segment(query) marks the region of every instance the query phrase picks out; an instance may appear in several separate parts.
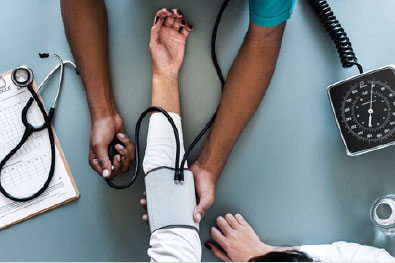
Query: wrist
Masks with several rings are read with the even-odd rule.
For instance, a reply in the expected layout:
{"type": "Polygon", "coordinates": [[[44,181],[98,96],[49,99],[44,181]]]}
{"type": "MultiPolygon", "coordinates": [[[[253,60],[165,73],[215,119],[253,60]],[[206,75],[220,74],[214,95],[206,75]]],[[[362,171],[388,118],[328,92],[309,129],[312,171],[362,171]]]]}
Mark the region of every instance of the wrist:
{"type": "Polygon", "coordinates": [[[217,167],[216,165],[212,165],[208,162],[202,161],[199,156],[199,158],[194,162],[194,166],[195,165],[201,169],[210,172],[206,174],[208,174],[214,182],[215,184],[218,179],[222,171],[222,168],[217,167]]]}
{"type": "Polygon", "coordinates": [[[210,171],[210,172],[218,177],[219,177],[221,173],[226,162],[226,157],[224,160],[220,157],[222,156],[217,155],[211,150],[208,149],[211,148],[206,145],[205,145],[202,150],[197,160],[196,161],[197,165],[201,167],[202,169],[210,171]]]}
{"type": "Polygon", "coordinates": [[[90,109],[92,123],[94,123],[104,119],[114,118],[119,115],[115,108],[116,107],[114,107],[110,105],[102,105],[102,107],[101,107],[90,109]]]}
{"type": "Polygon", "coordinates": [[[97,85],[90,87],[86,87],[87,94],[87,98],[92,122],[106,118],[111,118],[115,116],[119,115],[116,108],[113,96],[111,87],[109,86],[105,87],[101,85],[97,85]]]}
{"type": "Polygon", "coordinates": [[[164,81],[172,83],[178,83],[178,72],[174,72],[162,70],[160,70],[157,69],[153,71],[153,79],[159,81],[164,81]]]}
{"type": "Polygon", "coordinates": [[[100,105],[103,107],[91,108],[90,109],[91,117],[91,121],[92,123],[96,123],[106,119],[111,119],[120,118],[120,116],[115,107],[115,105],[107,104],[109,105],[100,105]]]}

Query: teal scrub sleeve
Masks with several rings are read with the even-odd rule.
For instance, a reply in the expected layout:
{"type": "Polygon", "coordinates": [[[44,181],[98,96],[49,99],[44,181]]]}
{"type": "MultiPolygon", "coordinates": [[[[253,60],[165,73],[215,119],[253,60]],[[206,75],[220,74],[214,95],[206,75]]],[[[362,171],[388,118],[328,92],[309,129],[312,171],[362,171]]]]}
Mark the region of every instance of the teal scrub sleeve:
{"type": "Polygon", "coordinates": [[[249,0],[249,4],[250,18],[253,23],[259,26],[270,27],[276,26],[290,18],[295,4],[295,0],[249,0]]]}

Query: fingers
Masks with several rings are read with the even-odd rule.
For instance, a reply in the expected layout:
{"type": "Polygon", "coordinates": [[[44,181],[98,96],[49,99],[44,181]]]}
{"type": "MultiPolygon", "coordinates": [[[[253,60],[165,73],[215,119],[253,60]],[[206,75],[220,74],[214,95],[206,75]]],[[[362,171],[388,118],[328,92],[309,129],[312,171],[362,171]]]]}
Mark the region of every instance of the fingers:
{"type": "Polygon", "coordinates": [[[186,24],[186,22],[184,18],[182,17],[178,17],[180,18],[176,18],[174,22],[173,27],[174,28],[178,31],[181,32],[183,28],[186,24]]]}
{"type": "Polygon", "coordinates": [[[154,27],[155,27],[159,28],[163,26],[164,20],[167,16],[171,16],[173,13],[173,12],[165,8],[159,10],[156,14],[154,18],[154,27]]]}
{"type": "Polygon", "coordinates": [[[239,226],[239,224],[235,217],[231,214],[226,214],[224,217],[229,226],[233,229],[237,229],[239,226]]]}
{"type": "Polygon", "coordinates": [[[171,11],[165,8],[163,8],[157,12],[154,18],[154,24],[151,30],[151,42],[150,44],[154,46],[158,44],[159,34],[160,31],[163,26],[167,27],[171,27],[175,28],[178,32],[183,34],[187,38],[193,29],[193,25],[187,23],[181,11],[177,9],[172,9],[171,11]]]}
{"type": "Polygon", "coordinates": [[[203,194],[200,198],[198,206],[194,209],[194,219],[196,223],[199,223],[204,216],[208,208],[213,204],[214,200],[214,194],[210,195],[211,194],[203,194]]]}
{"type": "Polygon", "coordinates": [[[218,228],[214,227],[213,226],[210,230],[210,234],[213,239],[222,247],[224,247],[225,241],[225,237],[218,228]]]}
{"type": "Polygon", "coordinates": [[[140,204],[144,210],[147,210],[147,203],[146,199],[141,199],[140,202],[140,204]]]}
{"type": "Polygon", "coordinates": [[[171,15],[170,15],[166,17],[163,25],[168,27],[172,27],[175,21],[175,18],[179,17],[178,12],[177,14],[177,9],[173,9],[172,11],[171,9],[171,15]]]}
{"type": "Polygon", "coordinates": [[[145,214],[142,216],[142,220],[146,223],[148,224],[148,216],[149,215],[145,214]]]}
{"type": "Polygon", "coordinates": [[[225,262],[231,262],[231,260],[225,252],[212,243],[210,242],[206,242],[205,245],[213,254],[215,256],[221,260],[225,262]]]}
{"type": "Polygon", "coordinates": [[[130,155],[130,159],[134,160],[135,156],[135,147],[133,142],[130,138],[130,137],[123,133],[117,133],[117,137],[125,146],[130,155]]]}
{"type": "Polygon", "coordinates": [[[193,29],[193,24],[189,23],[185,26],[184,26],[182,31],[180,32],[186,37],[188,37],[191,31],[192,33],[193,29]]]}
{"type": "Polygon", "coordinates": [[[120,165],[120,170],[121,172],[125,172],[129,170],[130,163],[134,160],[135,156],[135,147],[132,141],[126,134],[122,133],[117,133],[117,138],[125,145],[117,144],[116,143],[115,148],[120,155],[121,160],[120,165]]]}
{"type": "Polygon", "coordinates": [[[113,166],[112,173],[114,175],[119,173],[120,172],[122,163],[121,162],[121,156],[117,154],[117,155],[114,156],[113,166]]]}
{"type": "MultiPolygon", "coordinates": [[[[143,196],[145,196],[140,200],[140,204],[145,211],[147,211],[147,205],[146,196],[146,192],[143,192],[143,196]]],[[[142,219],[144,222],[148,224],[148,216],[145,212],[145,214],[143,214],[142,219]]]]}
{"type": "Polygon", "coordinates": [[[157,12],[154,18],[154,24],[151,30],[151,44],[155,45],[156,44],[157,44],[159,36],[159,33],[164,24],[166,16],[170,16],[174,13],[173,12],[165,8],[163,8],[157,12]]]}
{"type": "MultiPolygon", "coordinates": [[[[177,30],[178,32],[183,34],[186,37],[188,37],[190,32],[193,30],[193,26],[190,22],[188,25],[181,11],[177,11],[177,13],[179,16],[175,18],[173,25],[173,28],[177,30]]],[[[175,8],[174,10],[176,10],[175,8]]],[[[173,12],[174,14],[174,11],[173,12]]]]}
{"type": "Polygon", "coordinates": [[[89,164],[93,170],[94,170],[98,173],[101,174],[102,172],[102,170],[99,164],[99,161],[96,156],[95,156],[91,153],[89,157],[89,164]]]}
{"type": "Polygon", "coordinates": [[[90,158],[89,162],[92,168],[102,176],[106,179],[110,179],[112,174],[111,172],[112,170],[112,165],[110,159],[109,161],[108,152],[108,145],[105,143],[96,143],[91,145],[91,152],[92,150],[91,156],[95,156],[97,157],[90,158]],[[98,163],[99,167],[97,165],[98,163]]]}
{"type": "MultiPolygon", "coordinates": [[[[176,9],[171,9],[172,15],[165,18],[164,26],[171,27],[177,27],[177,30],[179,30],[180,26],[178,25],[182,24],[183,13],[180,10],[176,9]],[[175,25],[177,22],[178,26],[175,25]]],[[[184,26],[185,24],[185,19],[184,21],[184,26]]]]}
{"type": "Polygon", "coordinates": [[[216,222],[217,226],[226,237],[232,230],[231,226],[229,225],[225,219],[221,216],[217,218],[216,222]]]}
{"type": "Polygon", "coordinates": [[[244,226],[248,226],[248,224],[242,216],[243,215],[237,214],[234,216],[236,220],[237,220],[239,224],[244,226]]]}

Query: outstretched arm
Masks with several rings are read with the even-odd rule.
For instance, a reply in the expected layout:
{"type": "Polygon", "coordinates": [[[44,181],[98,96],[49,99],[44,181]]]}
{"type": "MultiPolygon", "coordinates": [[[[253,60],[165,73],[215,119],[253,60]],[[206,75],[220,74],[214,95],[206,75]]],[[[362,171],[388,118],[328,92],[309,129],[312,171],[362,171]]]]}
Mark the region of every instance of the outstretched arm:
{"type": "Polygon", "coordinates": [[[61,0],[61,9],[66,35],[75,60],[81,74],[82,80],[85,87],[91,116],[92,130],[90,144],[89,162],[92,168],[98,173],[106,178],[111,178],[119,172],[125,172],[129,169],[129,164],[134,158],[134,146],[132,142],[125,133],[123,121],[115,106],[112,91],[109,70],[108,47],[108,35],[107,14],[104,0],[61,0]],[[114,171],[111,170],[111,163],[108,156],[108,146],[113,139],[115,134],[125,146],[117,145],[116,147],[119,153],[114,160],[114,171]]]}
{"type": "MultiPolygon", "coordinates": [[[[201,246],[199,236],[196,230],[182,226],[180,219],[186,217],[192,222],[192,213],[196,200],[190,208],[181,205],[176,214],[171,212],[171,206],[166,206],[182,199],[191,200],[195,198],[192,174],[189,178],[190,185],[186,182],[182,187],[174,187],[174,172],[170,171],[170,178],[165,174],[160,174],[164,181],[158,185],[154,170],[162,167],[174,167],[176,156],[176,149],[173,129],[165,116],[160,113],[153,113],[150,117],[146,151],[144,158],[143,167],[146,174],[145,182],[147,191],[147,200],[142,198],[141,203],[148,211],[151,231],[150,246],[148,251],[151,261],[168,262],[199,262],[201,257],[201,246]],[[166,217],[166,213],[172,214],[174,218],[160,227],[156,224],[166,217]],[[170,188],[164,186],[169,182],[170,188]]],[[[186,42],[192,28],[187,24],[181,12],[176,9],[171,10],[163,9],[156,14],[151,31],[150,49],[153,69],[152,94],[152,106],[160,107],[167,111],[178,129],[182,156],[184,152],[178,84],[178,74],[183,61],[186,42]]],[[[144,214],[143,219],[147,220],[148,216],[144,214]]]]}
{"type": "Polygon", "coordinates": [[[285,26],[285,21],[276,27],[262,27],[250,22],[250,26],[240,50],[231,68],[224,88],[215,122],[198,159],[191,167],[195,177],[195,182],[199,199],[199,204],[195,211],[195,221],[199,222],[201,218],[214,201],[216,182],[235,143],[246,125],[258,107],[270,83],[274,71],[281,45],[282,37],[285,26]]]}

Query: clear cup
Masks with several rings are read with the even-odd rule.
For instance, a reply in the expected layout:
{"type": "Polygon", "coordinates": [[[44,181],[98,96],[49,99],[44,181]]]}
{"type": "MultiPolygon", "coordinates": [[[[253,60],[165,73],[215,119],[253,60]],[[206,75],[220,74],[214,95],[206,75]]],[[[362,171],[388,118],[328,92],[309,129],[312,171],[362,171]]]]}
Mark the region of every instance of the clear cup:
{"type": "Polygon", "coordinates": [[[370,215],[372,221],[375,226],[387,235],[395,235],[395,195],[387,195],[376,200],[373,204],[371,208],[370,215]]]}

